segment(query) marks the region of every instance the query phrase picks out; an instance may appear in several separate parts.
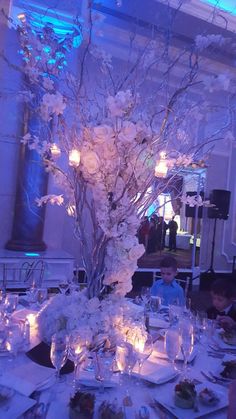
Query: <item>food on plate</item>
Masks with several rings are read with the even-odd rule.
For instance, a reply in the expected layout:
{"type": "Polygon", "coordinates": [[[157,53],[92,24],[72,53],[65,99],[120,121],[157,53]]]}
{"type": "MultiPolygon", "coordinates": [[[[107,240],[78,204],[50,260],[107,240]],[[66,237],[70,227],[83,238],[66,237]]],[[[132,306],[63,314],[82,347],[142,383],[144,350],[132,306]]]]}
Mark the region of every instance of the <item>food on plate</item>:
{"type": "Polygon", "coordinates": [[[212,390],[206,387],[207,388],[205,388],[199,392],[199,399],[201,402],[203,404],[207,406],[215,406],[220,401],[218,395],[212,390]]]}
{"type": "Polygon", "coordinates": [[[123,409],[118,405],[118,402],[116,398],[112,403],[111,403],[107,401],[103,401],[99,408],[98,414],[98,418],[101,419],[123,419],[125,418],[123,409]]]}
{"type": "Polygon", "coordinates": [[[188,380],[183,380],[178,383],[175,387],[175,405],[181,408],[185,409],[189,409],[194,407],[197,393],[196,392],[194,383],[188,380]]]}
{"type": "Polygon", "coordinates": [[[236,345],[236,332],[235,330],[231,330],[229,331],[225,331],[221,334],[224,341],[226,343],[230,345],[236,345]]]}
{"type": "Polygon", "coordinates": [[[79,391],[75,393],[75,394],[70,400],[69,406],[70,410],[69,415],[70,419],[92,419],[94,414],[95,396],[94,394],[79,391]]]}
{"type": "Polygon", "coordinates": [[[232,379],[236,379],[236,360],[232,360],[228,361],[224,361],[222,364],[224,367],[223,371],[220,374],[222,377],[232,379]]]}

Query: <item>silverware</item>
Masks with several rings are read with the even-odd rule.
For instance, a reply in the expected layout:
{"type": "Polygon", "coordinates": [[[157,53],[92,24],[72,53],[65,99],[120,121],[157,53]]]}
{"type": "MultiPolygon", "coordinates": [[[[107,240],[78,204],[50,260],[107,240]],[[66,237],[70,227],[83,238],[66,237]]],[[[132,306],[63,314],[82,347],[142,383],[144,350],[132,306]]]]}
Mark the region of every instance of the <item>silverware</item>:
{"type": "Polygon", "coordinates": [[[149,409],[145,406],[141,406],[139,410],[139,419],[148,419],[150,418],[150,414],[149,409]]]}
{"type": "Polygon", "coordinates": [[[226,383],[230,383],[231,380],[228,379],[223,377],[219,377],[215,375],[210,371],[208,371],[208,373],[212,378],[226,383]]]}
{"type": "Polygon", "coordinates": [[[201,373],[208,381],[212,383],[217,384],[224,386],[228,385],[227,384],[219,379],[214,378],[202,371],[201,372],[201,373]]]}
{"type": "Polygon", "coordinates": [[[159,411],[160,411],[174,418],[178,419],[178,417],[171,411],[175,409],[174,406],[169,406],[169,409],[168,407],[164,405],[160,402],[155,399],[151,399],[153,400],[149,403],[149,406],[158,412],[159,411]]]}

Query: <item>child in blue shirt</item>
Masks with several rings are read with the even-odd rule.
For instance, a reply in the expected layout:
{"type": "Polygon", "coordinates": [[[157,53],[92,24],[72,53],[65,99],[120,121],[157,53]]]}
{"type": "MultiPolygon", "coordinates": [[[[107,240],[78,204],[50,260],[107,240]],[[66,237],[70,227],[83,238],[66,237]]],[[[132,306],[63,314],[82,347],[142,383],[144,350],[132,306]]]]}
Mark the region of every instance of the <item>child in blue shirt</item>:
{"type": "Polygon", "coordinates": [[[160,271],[162,279],[155,282],[151,288],[151,295],[155,296],[159,296],[161,298],[164,305],[174,304],[185,305],[185,300],[183,288],[176,282],[175,277],[177,273],[177,264],[176,259],[171,256],[167,256],[162,259],[160,266],[160,271]]]}

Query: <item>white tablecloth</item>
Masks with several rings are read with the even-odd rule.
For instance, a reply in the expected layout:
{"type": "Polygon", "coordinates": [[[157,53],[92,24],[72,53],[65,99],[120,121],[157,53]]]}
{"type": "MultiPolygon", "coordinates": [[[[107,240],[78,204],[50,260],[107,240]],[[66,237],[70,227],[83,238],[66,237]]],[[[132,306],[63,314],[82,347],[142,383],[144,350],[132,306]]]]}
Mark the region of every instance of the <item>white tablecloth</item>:
{"type": "MultiPolygon", "coordinates": [[[[134,377],[127,387],[127,383],[114,389],[107,389],[101,394],[96,390],[96,406],[100,405],[101,401],[105,399],[111,401],[117,398],[121,405],[124,398],[127,394],[127,388],[131,397],[133,403],[133,407],[126,408],[126,413],[127,419],[136,419],[140,407],[144,405],[148,406],[153,397],[158,397],[171,391],[173,394],[173,386],[178,382],[179,378],[176,378],[175,382],[168,383],[160,385],[151,385],[142,381],[138,387],[135,383],[134,377]]],[[[47,415],[47,419],[65,419],[69,418],[69,409],[68,405],[72,389],[72,374],[66,376],[66,380],[56,386],[54,385],[41,392],[40,401],[49,406],[47,415]]],[[[201,373],[201,370],[207,371],[216,369],[217,365],[223,362],[218,359],[209,357],[207,353],[207,345],[201,345],[196,346],[197,354],[195,359],[190,367],[190,377],[203,382],[205,381],[201,373]]],[[[5,357],[0,357],[0,370],[3,374],[7,371],[9,372],[20,365],[25,371],[25,375],[24,379],[30,381],[32,375],[37,375],[37,372],[32,373],[33,369],[35,372],[35,364],[22,352],[14,361],[10,361],[5,357]]],[[[155,356],[155,352],[153,352],[153,356],[149,359],[157,365],[168,366],[170,365],[168,361],[159,358],[155,356]]],[[[209,415],[203,417],[222,419],[226,419],[226,408],[222,411],[218,411],[209,415]]],[[[36,330],[31,327],[31,347],[37,343],[36,330]]],[[[149,407],[150,415],[150,419],[154,419],[158,417],[157,411],[149,407]]],[[[189,419],[195,418],[193,411],[189,411],[189,419]]],[[[222,392],[227,393],[227,388],[222,386],[222,392]]],[[[206,382],[209,388],[215,386],[206,382]]],[[[97,419],[97,414],[95,411],[94,419],[97,419]]],[[[44,367],[37,366],[39,369],[44,367]]],[[[166,419],[169,417],[167,414],[166,419]]]]}

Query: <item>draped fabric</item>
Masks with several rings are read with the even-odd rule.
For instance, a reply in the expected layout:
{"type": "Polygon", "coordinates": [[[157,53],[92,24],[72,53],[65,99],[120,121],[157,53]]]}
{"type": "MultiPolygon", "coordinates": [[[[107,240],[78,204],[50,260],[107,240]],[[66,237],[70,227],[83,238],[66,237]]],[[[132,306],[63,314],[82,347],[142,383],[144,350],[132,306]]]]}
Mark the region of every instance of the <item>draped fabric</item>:
{"type": "Polygon", "coordinates": [[[172,176],[164,179],[162,178],[157,178],[155,184],[155,188],[157,191],[157,195],[159,190],[160,191],[165,194],[169,194],[171,199],[171,202],[173,210],[176,215],[180,215],[180,209],[182,205],[181,198],[183,186],[183,178],[182,176],[178,176],[172,177],[172,176]]]}

